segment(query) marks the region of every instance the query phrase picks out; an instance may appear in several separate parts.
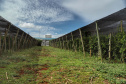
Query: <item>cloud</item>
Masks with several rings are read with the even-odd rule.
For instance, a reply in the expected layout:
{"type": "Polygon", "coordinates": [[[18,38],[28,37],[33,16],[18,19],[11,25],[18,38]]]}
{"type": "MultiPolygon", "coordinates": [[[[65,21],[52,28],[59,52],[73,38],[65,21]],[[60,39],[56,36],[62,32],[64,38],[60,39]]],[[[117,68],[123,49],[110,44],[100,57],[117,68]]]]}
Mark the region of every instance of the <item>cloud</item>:
{"type": "Polygon", "coordinates": [[[34,28],[36,26],[32,23],[22,23],[18,25],[21,27],[24,28],[34,28]]]}
{"type": "Polygon", "coordinates": [[[61,1],[63,2],[59,4],[63,5],[62,6],[68,9],[76,14],[80,16],[85,20],[90,21],[88,22],[94,21],[106,16],[115,12],[125,7],[123,0],[63,0],[65,1],[61,1]]]}
{"type": "Polygon", "coordinates": [[[30,23],[20,22],[19,27],[23,30],[27,32],[32,36],[35,37],[39,37],[39,36],[43,38],[44,38],[44,36],[48,34],[53,35],[54,35],[55,38],[56,36],[56,34],[57,34],[58,37],[59,35],[56,33],[55,32],[61,31],[59,30],[61,29],[57,29],[53,27],[47,26],[35,25],[34,23],[30,23]]]}
{"type": "Polygon", "coordinates": [[[4,0],[6,1],[2,1],[1,4],[4,4],[0,6],[1,9],[5,9],[1,11],[0,10],[0,15],[14,24],[18,24],[18,22],[23,21],[33,23],[45,23],[43,24],[55,22],[66,21],[71,20],[73,19],[73,15],[68,11],[64,9],[64,8],[60,6],[56,3],[55,4],[55,0],[54,1],[46,0],[47,1],[43,0],[32,0],[34,1],[28,0],[4,0]]]}
{"type": "Polygon", "coordinates": [[[14,24],[16,24],[19,20],[18,19],[19,17],[21,17],[21,13],[20,12],[22,8],[25,8],[26,4],[22,0],[5,0],[1,2],[1,4],[0,4],[1,6],[0,6],[0,9],[3,9],[0,11],[0,15],[14,24]],[[1,4],[2,4],[2,5],[1,4]]]}

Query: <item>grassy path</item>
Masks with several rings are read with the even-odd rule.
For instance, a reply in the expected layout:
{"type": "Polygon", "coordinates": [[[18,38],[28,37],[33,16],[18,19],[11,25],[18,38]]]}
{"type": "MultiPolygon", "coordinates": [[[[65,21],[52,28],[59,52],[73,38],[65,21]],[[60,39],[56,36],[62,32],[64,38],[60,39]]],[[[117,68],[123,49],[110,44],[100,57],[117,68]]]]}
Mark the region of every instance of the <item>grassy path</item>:
{"type": "Polygon", "coordinates": [[[12,54],[3,54],[5,55],[1,56],[0,63],[0,84],[112,84],[110,83],[117,84],[126,84],[126,64],[114,64],[102,63],[95,57],[89,57],[87,53],[85,58],[82,53],[75,53],[71,51],[64,50],[56,48],[48,47],[35,47],[30,49],[29,49],[18,52],[16,52],[12,54]]]}
{"type": "MultiPolygon", "coordinates": [[[[43,66],[43,67],[40,71],[39,69],[39,74],[37,78],[38,78],[37,82],[41,84],[48,84],[46,83],[55,84],[109,84],[113,83],[122,84],[126,84],[126,65],[124,64],[116,64],[100,63],[100,60],[99,60],[95,57],[90,58],[90,57],[84,57],[82,53],[75,53],[70,51],[70,52],[66,50],[62,50],[57,48],[47,47],[43,47],[42,52],[42,56],[39,57],[39,61],[38,64],[43,66]]],[[[86,55],[88,56],[88,54],[86,55]]]]}

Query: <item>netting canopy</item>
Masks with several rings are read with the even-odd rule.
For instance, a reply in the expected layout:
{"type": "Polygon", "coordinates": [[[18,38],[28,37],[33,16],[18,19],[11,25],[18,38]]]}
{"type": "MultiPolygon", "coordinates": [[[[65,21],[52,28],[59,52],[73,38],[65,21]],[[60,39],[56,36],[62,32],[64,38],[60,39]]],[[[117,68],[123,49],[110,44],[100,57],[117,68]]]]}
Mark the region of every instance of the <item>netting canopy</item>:
{"type": "MultiPolygon", "coordinates": [[[[122,24],[123,29],[124,27],[124,31],[126,31],[126,8],[125,8],[121,10],[108,16],[103,18],[96,21],[81,28],[80,28],[83,33],[83,35],[89,35],[87,34],[94,35],[96,34],[96,22],[97,22],[99,29],[99,33],[105,35],[111,33],[116,33],[118,31],[118,27],[119,29],[121,22],[122,24]]],[[[72,33],[74,37],[74,38],[78,38],[80,36],[79,29],[76,30],[72,32],[72,33]]],[[[67,39],[70,40],[71,38],[71,33],[69,33],[65,35],[58,38],[57,39],[61,38],[60,39],[62,40],[66,40],[65,39],[67,35],[67,39]]]]}
{"type": "Polygon", "coordinates": [[[0,15],[0,32],[3,37],[7,31],[7,36],[8,34],[11,38],[12,37],[16,36],[16,33],[18,38],[19,38],[23,35],[24,38],[27,34],[27,38],[30,37],[28,38],[35,39],[28,34],[24,32],[24,31],[12,24],[8,21],[2,17],[0,15]],[[17,33],[18,33],[18,34],[17,35],[17,33]]]}

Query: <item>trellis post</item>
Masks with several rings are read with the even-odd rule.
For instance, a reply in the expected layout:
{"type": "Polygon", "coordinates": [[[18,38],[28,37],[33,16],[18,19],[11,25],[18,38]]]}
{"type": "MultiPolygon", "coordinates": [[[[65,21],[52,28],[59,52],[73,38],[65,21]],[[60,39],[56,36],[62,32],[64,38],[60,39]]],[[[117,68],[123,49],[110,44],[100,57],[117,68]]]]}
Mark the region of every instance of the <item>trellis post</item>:
{"type": "Polygon", "coordinates": [[[83,51],[84,57],[85,55],[85,50],[84,46],[82,33],[80,28],[79,27],[80,36],[82,45],[83,51]]]}
{"type": "Polygon", "coordinates": [[[25,50],[25,42],[27,37],[27,33],[26,35],[23,43],[23,47],[25,50]]]}
{"type": "Polygon", "coordinates": [[[109,39],[109,63],[111,60],[111,34],[110,32],[109,39]]]}
{"type": "Polygon", "coordinates": [[[1,48],[1,31],[0,34],[0,57],[2,53],[1,48]]]}
{"type": "Polygon", "coordinates": [[[3,42],[2,49],[2,51],[5,44],[5,52],[6,50],[6,37],[10,28],[11,24],[10,23],[8,29],[5,28],[5,34],[3,42]]]}
{"type": "Polygon", "coordinates": [[[19,42],[18,48],[19,50],[23,37],[24,33],[23,31],[21,38],[19,42]]]}
{"type": "Polygon", "coordinates": [[[64,41],[62,36],[63,48],[64,50],[64,41]]]}
{"type": "Polygon", "coordinates": [[[90,49],[90,58],[92,55],[91,46],[90,49]]]}
{"type": "Polygon", "coordinates": [[[59,46],[61,49],[61,42],[59,37],[59,46]]]}
{"type": "Polygon", "coordinates": [[[102,54],[102,52],[101,47],[99,34],[97,22],[96,23],[96,28],[98,41],[98,54],[101,58],[101,63],[103,61],[102,54]]]}
{"type": "Polygon", "coordinates": [[[14,47],[17,41],[17,37],[19,32],[19,29],[18,29],[14,40],[12,50],[14,50],[14,47]]]}
{"type": "Polygon", "coordinates": [[[9,53],[11,51],[10,44],[10,35],[8,38],[9,42],[8,40],[9,44],[9,53]]]}
{"type": "Polygon", "coordinates": [[[70,50],[69,49],[68,45],[67,34],[66,37],[66,41],[67,45],[66,43],[66,49],[70,50]]]}
{"type": "Polygon", "coordinates": [[[73,36],[72,31],[71,33],[73,44],[73,46],[76,53],[76,48],[75,48],[73,36]]]}
{"type": "Polygon", "coordinates": [[[122,24],[123,26],[123,21],[121,19],[121,25],[120,23],[121,29],[121,33],[123,31],[123,27],[122,24]]]}

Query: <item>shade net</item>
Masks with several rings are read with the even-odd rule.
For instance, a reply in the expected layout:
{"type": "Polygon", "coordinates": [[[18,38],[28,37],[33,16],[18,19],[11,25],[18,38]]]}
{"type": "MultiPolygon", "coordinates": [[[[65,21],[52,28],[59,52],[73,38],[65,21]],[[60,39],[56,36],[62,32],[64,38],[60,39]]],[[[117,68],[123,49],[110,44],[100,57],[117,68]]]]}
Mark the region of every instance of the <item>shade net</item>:
{"type": "MultiPolygon", "coordinates": [[[[111,33],[115,33],[119,31],[119,28],[121,25],[122,22],[122,26],[124,29],[125,32],[126,30],[126,8],[123,9],[108,16],[98,20],[81,28],[80,27],[82,34],[82,36],[95,35],[96,35],[97,31],[96,33],[96,23],[97,21],[99,33],[101,35],[106,35],[111,33]]],[[[65,39],[70,40],[72,39],[71,32],[67,34],[56,39],[54,39],[54,41],[58,40],[62,41],[63,40],[67,40],[65,39]]],[[[76,38],[80,38],[80,33],[78,28],[77,30],[73,31],[72,32],[73,37],[74,39],[76,38]]]]}
{"type": "Polygon", "coordinates": [[[14,37],[17,35],[17,39],[20,39],[23,35],[23,38],[29,39],[28,38],[35,40],[36,39],[32,37],[28,34],[24,32],[24,31],[12,24],[8,21],[2,17],[0,15],[0,30],[1,36],[5,36],[5,32],[7,32],[8,30],[7,36],[14,37]],[[17,33],[18,31],[18,35],[17,33]]]}

